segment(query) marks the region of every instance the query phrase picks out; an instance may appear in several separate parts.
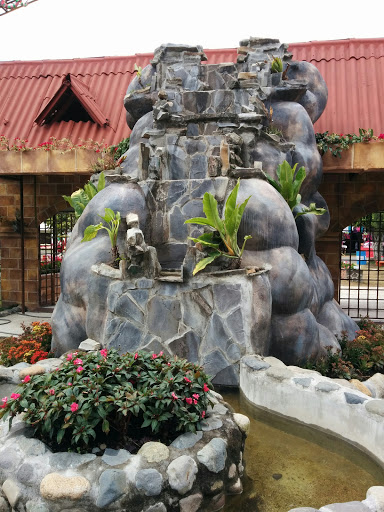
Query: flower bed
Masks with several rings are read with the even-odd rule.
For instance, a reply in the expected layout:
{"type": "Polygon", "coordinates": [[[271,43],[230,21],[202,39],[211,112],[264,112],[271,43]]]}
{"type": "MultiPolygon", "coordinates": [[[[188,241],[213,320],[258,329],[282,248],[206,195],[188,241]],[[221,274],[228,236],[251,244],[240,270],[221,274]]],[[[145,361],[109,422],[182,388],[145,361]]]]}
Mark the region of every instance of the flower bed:
{"type": "MultiPolygon", "coordinates": [[[[53,359],[20,369],[19,377],[23,381],[22,387],[3,403],[3,415],[15,414],[25,407],[24,421],[34,423],[37,415],[44,424],[50,418],[50,429],[41,427],[38,433],[41,439],[32,438],[33,429],[16,416],[10,431],[6,422],[0,426],[0,481],[5,497],[3,506],[45,512],[61,512],[68,510],[92,511],[98,509],[139,511],[154,510],[161,512],[171,509],[184,511],[204,509],[219,510],[224,506],[226,493],[238,493],[242,491],[241,477],[243,472],[242,457],[249,421],[245,416],[232,413],[219,395],[209,390],[205,375],[191,364],[181,360],[171,361],[161,354],[137,353],[128,355],[117,362],[118,355],[111,351],[103,351],[87,354],[69,354],[62,360],[53,359]],[[116,443],[116,435],[127,433],[130,427],[127,423],[133,423],[132,428],[136,429],[138,422],[149,437],[142,437],[135,449],[130,446],[125,435],[120,436],[126,446],[116,443]],[[84,453],[55,451],[59,445],[74,447],[75,443],[84,453]],[[98,402],[93,384],[101,383],[105,393],[99,393],[98,402]],[[107,427],[125,429],[108,436],[107,427]],[[160,421],[168,408],[175,414],[160,421]],[[46,373],[45,368],[51,369],[61,363],[56,371],[46,373]],[[60,421],[69,434],[61,434],[60,421]],[[166,397],[160,390],[169,387],[169,392],[166,397]],[[96,440],[92,434],[86,428],[95,428],[96,440]],[[127,391],[123,397],[120,391],[124,385],[127,391]],[[130,407],[131,418],[123,414],[130,407]],[[131,382],[140,379],[142,386],[131,382]],[[94,421],[98,415],[100,422],[95,426],[94,421]],[[117,422],[119,409],[122,423],[117,422]],[[188,429],[182,423],[186,417],[188,429]]],[[[17,367],[6,370],[18,372],[17,367]]]]}
{"type": "Polygon", "coordinates": [[[50,350],[52,335],[52,330],[50,324],[46,322],[33,322],[30,327],[22,324],[23,332],[19,337],[8,337],[0,340],[0,364],[6,366],[11,366],[21,362],[31,363],[35,363],[40,360],[45,359],[50,356],[50,350]]]}

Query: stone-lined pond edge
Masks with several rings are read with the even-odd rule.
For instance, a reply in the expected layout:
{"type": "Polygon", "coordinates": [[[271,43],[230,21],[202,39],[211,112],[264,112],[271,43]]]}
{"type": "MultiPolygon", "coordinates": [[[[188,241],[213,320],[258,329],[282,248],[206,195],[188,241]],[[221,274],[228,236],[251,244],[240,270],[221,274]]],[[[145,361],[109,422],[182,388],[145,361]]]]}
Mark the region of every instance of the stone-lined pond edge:
{"type": "MultiPolygon", "coordinates": [[[[272,357],[255,356],[242,357],[240,368],[240,387],[246,398],[254,405],[323,431],[331,433],[356,446],[367,454],[380,465],[384,467],[384,395],[384,375],[378,374],[361,384],[356,383],[365,393],[359,390],[346,380],[325,378],[316,371],[303,369],[295,366],[287,366],[281,361],[272,357]]],[[[320,512],[384,512],[384,487],[376,486],[368,489],[366,501],[326,505],[320,508],[320,512]]],[[[293,509],[289,512],[315,512],[319,509],[308,507],[293,509]]]]}

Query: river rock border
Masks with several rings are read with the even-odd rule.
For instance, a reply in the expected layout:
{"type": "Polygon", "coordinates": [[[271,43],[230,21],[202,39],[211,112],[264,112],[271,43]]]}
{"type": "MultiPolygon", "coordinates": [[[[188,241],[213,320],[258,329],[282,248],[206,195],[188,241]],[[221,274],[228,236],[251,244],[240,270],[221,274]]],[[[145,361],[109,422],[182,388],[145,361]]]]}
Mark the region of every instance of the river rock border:
{"type": "MultiPolygon", "coordinates": [[[[240,368],[240,387],[247,399],[257,406],[322,430],[330,432],[355,445],[367,453],[382,466],[384,466],[384,375],[379,373],[364,382],[333,379],[322,376],[319,372],[292,366],[287,366],[281,361],[273,357],[263,357],[255,355],[242,357],[240,368]]],[[[292,509],[288,512],[342,512],[384,512],[384,487],[376,486],[368,489],[366,500],[353,502],[330,504],[318,509],[306,507],[292,509]]]]}
{"type": "MultiPolygon", "coordinates": [[[[7,422],[0,422],[0,512],[84,512],[98,510],[142,512],[164,512],[168,511],[193,512],[200,510],[217,511],[224,507],[226,494],[238,494],[242,492],[243,458],[244,445],[249,428],[249,419],[244,415],[233,413],[218,393],[212,392],[214,407],[210,407],[202,424],[202,432],[181,434],[169,447],[159,442],[148,442],[134,455],[123,449],[118,450],[102,447],[95,448],[94,453],[82,454],[66,452],[52,453],[43,442],[32,437],[32,429],[25,424],[20,417],[16,418],[10,431],[7,422]]],[[[63,362],[59,359],[50,359],[31,366],[23,363],[10,368],[0,367],[3,379],[7,376],[9,385],[14,386],[26,373],[33,374],[50,371],[63,362]]]]}

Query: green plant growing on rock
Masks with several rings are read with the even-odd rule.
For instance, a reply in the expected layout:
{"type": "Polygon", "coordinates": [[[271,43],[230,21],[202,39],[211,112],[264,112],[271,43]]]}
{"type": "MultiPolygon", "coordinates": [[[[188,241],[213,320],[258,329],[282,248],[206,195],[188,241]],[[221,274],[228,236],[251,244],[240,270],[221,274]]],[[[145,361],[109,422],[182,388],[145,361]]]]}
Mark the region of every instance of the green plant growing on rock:
{"type": "Polygon", "coordinates": [[[84,236],[81,242],[86,242],[91,240],[96,237],[98,232],[103,229],[107,231],[108,233],[112,248],[113,266],[118,267],[118,262],[120,257],[117,245],[117,241],[118,231],[120,224],[121,219],[120,212],[115,212],[109,208],[105,208],[105,216],[98,215],[108,226],[104,226],[102,222],[96,225],[88,225],[84,232],[84,236]]]}
{"type": "Polygon", "coordinates": [[[283,66],[282,59],[278,57],[275,57],[272,62],[271,67],[271,73],[278,73],[283,71],[283,66]]]}
{"type": "Polygon", "coordinates": [[[201,430],[200,422],[204,419],[208,405],[213,405],[210,400],[210,380],[200,367],[183,359],[168,357],[161,352],[157,354],[141,352],[119,355],[116,350],[102,350],[83,355],[76,352],[68,354],[65,362],[54,372],[26,377],[10,398],[0,399],[0,418],[9,419],[9,425],[17,414],[24,413],[23,420],[34,428],[35,436],[43,441],[54,451],[72,450],[84,453],[105,442],[111,447],[124,448],[134,453],[148,440],[160,440],[167,445],[181,433],[201,430]]]}
{"type": "Polygon", "coordinates": [[[90,181],[84,185],[84,189],[81,188],[74,192],[69,196],[63,195],[63,197],[70,205],[74,210],[75,215],[77,220],[78,219],[91,199],[101,190],[105,188],[105,176],[102,171],[99,176],[97,187],[92,183],[90,181]]]}
{"type": "Polygon", "coordinates": [[[241,260],[246,241],[252,237],[249,235],[245,236],[242,247],[239,248],[237,240],[238,229],[246,206],[250,198],[249,196],[241,205],[236,205],[237,196],[240,185],[240,180],[238,180],[236,185],[229,196],[226,202],[224,212],[224,217],[221,219],[219,215],[217,202],[213,195],[207,192],[203,196],[203,210],[206,216],[189,219],[184,223],[196,224],[210,227],[215,231],[202,234],[198,238],[188,237],[191,240],[203,247],[212,251],[208,257],[204,258],[197,263],[193,271],[193,275],[202,270],[220,256],[241,260]]]}
{"type": "MultiPolygon", "coordinates": [[[[280,193],[287,203],[292,211],[295,207],[301,203],[300,189],[303,182],[306,177],[306,172],[303,166],[296,171],[297,163],[292,167],[285,159],[277,168],[276,173],[278,178],[278,182],[264,172],[263,173],[270,184],[280,193]]],[[[317,208],[315,203],[311,203],[309,207],[303,206],[301,210],[295,214],[295,219],[300,216],[306,214],[323,215],[327,210],[323,208],[317,208]]]]}

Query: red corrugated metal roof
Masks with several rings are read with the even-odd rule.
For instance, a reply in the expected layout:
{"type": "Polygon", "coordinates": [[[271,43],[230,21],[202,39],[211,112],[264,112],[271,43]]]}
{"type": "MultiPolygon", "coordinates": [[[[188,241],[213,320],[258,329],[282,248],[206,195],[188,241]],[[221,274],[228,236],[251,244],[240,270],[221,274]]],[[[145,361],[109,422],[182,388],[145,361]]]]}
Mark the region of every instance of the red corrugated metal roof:
{"type": "Polygon", "coordinates": [[[350,39],[331,41],[319,41],[290,44],[289,49],[293,54],[295,60],[302,60],[309,61],[317,67],[326,81],[328,88],[328,102],[324,113],[315,124],[315,131],[320,132],[328,131],[338,133],[358,133],[359,128],[367,129],[372,128],[376,136],[384,131],[384,103],[382,99],[384,95],[384,37],[374,39],[350,39]]]}
{"type": "MultiPolygon", "coordinates": [[[[137,54],[129,57],[108,57],[61,60],[0,62],[0,133],[11,139],[18,137],[30,140],[29,144],[34,146],[46,140],[52,135],[58,138],[68,137],[75,141],[90,139],[115,144],[130,134],[126,123],[123,101],[135,64],[144,68],[152,58],[153,54],[137,54]],[[47,105],[62,84],[63,78],[68,74],[79,79],[89,90],[90,95],[97,104],[100,110],[110,121],[110,126],[102,127],[95,123],[73,122],[62,122],[49,125],[37,126],[34,121],[38,115],[47,105]]],[[[376,134],[384,132],[384,104],[381,100],[384,92],[384,38],[376,39],[352,39],[333,41],[319,41],[291,44],[289,48],[295,60],[305,60],[311,62],[319,69],[327,83],[329,91],[328,105],[323,115],[315,125],[315,130],[343,133],[358,132],[359,128],[372,128],[376,134]]],[[[209,63],[236,62],[237,49],[205,50],[209,63]]]]}

